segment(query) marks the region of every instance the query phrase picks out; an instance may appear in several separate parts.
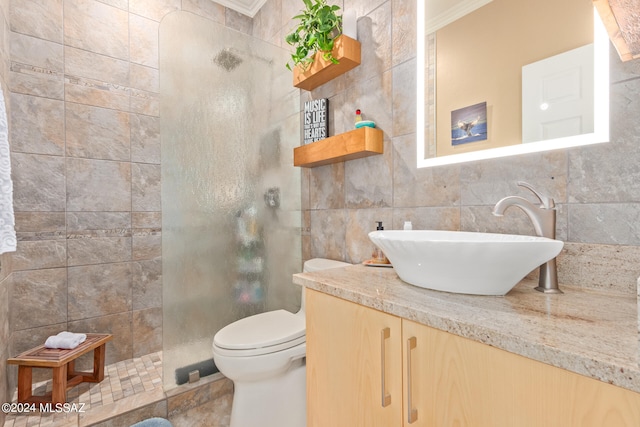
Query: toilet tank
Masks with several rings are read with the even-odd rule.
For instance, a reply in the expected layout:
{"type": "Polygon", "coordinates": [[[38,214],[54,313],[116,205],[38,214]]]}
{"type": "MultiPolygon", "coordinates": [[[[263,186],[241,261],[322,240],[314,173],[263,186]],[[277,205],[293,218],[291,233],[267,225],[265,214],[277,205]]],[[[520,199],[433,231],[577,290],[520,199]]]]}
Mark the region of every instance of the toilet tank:
{"type": "MultiPolygon", "coordinates": [[[[320,258],[316,258],[305,261],[303,267],[303,272],[307,273],[324,270],[335,268],[343,267],[351,265],[351,264],[344,262],[335,260],[320,258]]],[[[304,287],[302,290],[301,307],[297,314],[304,315],[305,303],[304,287]]]]}
{"type": "Polygon", "coordinates": [[[351,264],[340,261],[333,260],[329,259],[319,258],[315,258],[305,261],[303,268],[303,272],[311,272],[329,269],[334,268],[343,267],[351,265],[351,264]]]}

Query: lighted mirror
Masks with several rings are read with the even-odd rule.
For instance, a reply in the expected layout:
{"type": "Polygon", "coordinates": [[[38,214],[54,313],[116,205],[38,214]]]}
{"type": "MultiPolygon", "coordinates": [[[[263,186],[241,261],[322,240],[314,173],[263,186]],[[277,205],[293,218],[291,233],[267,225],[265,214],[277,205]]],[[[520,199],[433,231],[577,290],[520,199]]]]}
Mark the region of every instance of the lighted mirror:
{"type": "Polygon", "coordinates": [[[417,0],[417,167],[434,166],[605,142],[609,141],[609,42],[607,32],[589,0],[417,0]]]}

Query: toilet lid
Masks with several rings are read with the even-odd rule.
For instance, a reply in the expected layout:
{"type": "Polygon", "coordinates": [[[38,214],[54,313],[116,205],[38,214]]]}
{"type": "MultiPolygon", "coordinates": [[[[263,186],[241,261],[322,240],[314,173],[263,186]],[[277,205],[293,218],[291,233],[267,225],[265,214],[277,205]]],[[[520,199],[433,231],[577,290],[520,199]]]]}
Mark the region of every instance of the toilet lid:
{"type": "Polygon", "coordinates": [[[261,348],[274,346],[303,337],[306,331],[306,326],[304,316],[294,314],[284,310],[275,310],[241,319],[221,329],[214,337],[214,344],[221,348],[232,350],[240,350],[261,348]]]}

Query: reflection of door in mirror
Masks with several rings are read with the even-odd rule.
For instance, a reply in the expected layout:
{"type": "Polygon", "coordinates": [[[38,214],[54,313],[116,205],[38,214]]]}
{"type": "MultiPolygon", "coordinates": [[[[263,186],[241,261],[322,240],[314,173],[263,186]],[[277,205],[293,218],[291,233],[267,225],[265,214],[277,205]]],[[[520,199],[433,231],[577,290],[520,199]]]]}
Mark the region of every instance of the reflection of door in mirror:
{"type": "Polygon", "coordinates": [[[591,44],[524,66],[522,70],[522,144],[595,132],[594,131],[594,45],[591,44]]]}
{"type": "Polygon", "coordinates": [[[588,44],[593,42],[593,8],[591,0],[495,0],[488,4],[438,30],[435,35],[436,99],[436,123],[437,157],[522,143],[522,86],[521,79],[523,66],[588,44]],[[452,144],[451,131],[451,112],[486,101],[488,136],[486,140],[467,144],[452,144]]]}

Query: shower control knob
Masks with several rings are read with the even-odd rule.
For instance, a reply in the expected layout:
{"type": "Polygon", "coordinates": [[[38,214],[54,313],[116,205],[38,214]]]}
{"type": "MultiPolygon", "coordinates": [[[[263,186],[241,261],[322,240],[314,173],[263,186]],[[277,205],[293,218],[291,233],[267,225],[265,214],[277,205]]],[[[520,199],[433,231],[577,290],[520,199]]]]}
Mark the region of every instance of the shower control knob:
{"type": "Polygon", "coordinates": [[[265,204],[269,207],[272,208],[278,208],[280,205],[280,189],[277,187],[272,187],[267,190],[264,195],[265,204]]]}

